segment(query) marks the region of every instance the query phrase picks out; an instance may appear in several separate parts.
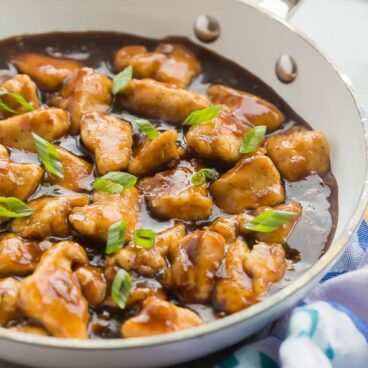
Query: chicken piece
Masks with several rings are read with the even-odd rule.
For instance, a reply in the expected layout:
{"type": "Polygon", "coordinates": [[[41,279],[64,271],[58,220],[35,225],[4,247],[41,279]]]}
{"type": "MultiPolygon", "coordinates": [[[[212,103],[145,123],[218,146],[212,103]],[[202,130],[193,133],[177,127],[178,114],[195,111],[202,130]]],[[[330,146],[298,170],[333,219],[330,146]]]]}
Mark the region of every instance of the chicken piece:
{"type": "Polygon", "coordinates": [[[53,90],[59,87],[65,78],[69,76],[74,71],[83,67],[83,64],[75,60],[51,57],[46,55],[30,53],[23,54],[19,54],[12,57],[11,62],[23,73],[28,75],[37,83],[39,87],[48,90],[53,90]]]}
{"type": "Polygon", "coordinates": [[[1,299],[0,308],[0,326],[4,326],[10,321],[19,317],[20,317],[21,313],[18,306],[19,289],[21,282],[11,277],[0,279],[0,301],[1,299]]]}
{"type": "Polygon", "coordinates": [[[67,112],[61,109],[53,108],[42,108],[37,110],[8,118],[8,119],[0,121],[0,143],[10,147],[27,150],[35,152],[35,148],[31,132],[35,133],[50,142],[62,137],[66,134],[69,129],[70,123],[69,116],[67,112]]]}
{"type": "Polygon", "coordinates": [[[87,195],[72,195],[74,196],[52,197],[43,197],[31,201],[27,204],[35,211],[32,215],[28,217],[16,218],[12,224],[12,231],[24,238],[41,239],[51,236],[58,237],[65,237],[69,235],[70,229],[68,222],[68,216],[72,210],[73,207],[80,206],[85,206],[89,203],[89,199],[87,195]]]}
{"type": "Polygon", "coordinates": [[[239,240],[230,246],[225,258],[223,268],[223,273],[217,281],[213,297],[213,303],[216,308],[229,314],[237,312],[250,306],[258,302],[267,292],[271,284],[280,281],[285,274],[286,268],[285,253],[281,245],[273,244],[259,243],[254,245],[251,251],[243,241],[239,240]]]}
{"type": "Polygon", "coordinates": [[[237,116],[257,126],[262,125],[267,126],[267,131],[271,131],[276,129],[284,122],[285,118],[282,112],[277,107],[265,100],[252,94],[240,91],[221,85],[213,85],[208,88],[207,94],[212,102],[215,104],[222,104],[227,106],[232,109],[237,116]]]}
{"type": "Polygon", "coordinates": [[[19,288],[19,306],[26,317],[34,319],[40,322],[53,336],[67,338],[79,338],[84,339],[88,338],[87,331],[87,324],[89,319],[88,304],[82,295],[80,286],[77,279],[71,270],[74,265],[82,265],[88,263],[88,257],[85,251],[78,243],[70,241],[64,241],[57,243],[43,254],[39,263],[34,273],[23,280],[19,288]]]}
{"type": "Polygon", "coordinates": [[[60,93],[54,94],[50,99],[50,104],[68,111],[71,115],[71,126],[70,133],[77,136],[80,130],[80,121],[83,114],[89,112],[95,111],[100,112],[106,112],[110,107],[112,103],[112,81],[107,77],[97,72],[90,68],[84,67],[84,68],[76,70],[65,81],[60,93]]]}
{"type": "MultiPolygon", "coordinates": [[[[37,92],[37,88],[34,82],[26,75],[18,75],[8,80],[0,86],[0,91],[4,90],[13,93],[15,93],[21,96],[31,105],[36,109],[40,107],[40,103],[37,92]]],[[[18,113],[23,113],[27,111],[25,107],[18,102],[15,98],[9,95],[1,96],[1,101],[5,103],[8,107],[12,109],[18,113]]],[[[1,117],[4,118],[13,115],[13,113],[7,111],[0,107],[1,117]]]]}
{"type": "Polygon", "coordinates": [[[164,289],[162,285],[156,280],[152,278],[146,279],[138,278],[140,279],[133,280],[132,285],[130,292],[129,297],[126,304],[127,308],[130,308],[145,301],[148,297],[154,297],[158,298],[162,300],[166,300],[166,294],[164,289]]]}
{"type": "Polygon", "coordinates": [[[96,192],[93,197],[93,204],[87,206],[74,208],[69,216],[69,220],[74,229],[86,237],[102,242],[106,242],[109,227],[116,222],[124,220],[128,223],[126,234],[126,243],[132,239],[138,219],[139,211],[139,193],[137,189],[133,187],[119,194],[112,194],[101,192],[96,192]]]}
{"type": "Polygon", "coordinates": [[[47,250],[51,245],[51,243],[45,240],[40,242],[34,241],[27,241],[14,234],[8,233],[1,238],[0,245],[0,277],[15,276],[25,276],[33,272],[43,252],[47,250]]]}
{"type": "Polygon", "coordinates": [[[122,336],[126,338],[148,336],[167,333],[186,329],[202,325],[203,323],[200,317],[189,309],[178,307],[173,304],[155,297],[149,297],[144,301],[142,310],[140,314],[125,321],[121,329],[122,336]]]}
{"type": "Polygon", "coordinates": [[[220,234],[210,231],[198,230],[180,239],[175,242],[171,243],[168,256],[171,266],[164,274],[162,278],[163,284],[169,288],[175,290],[180,300],[186,303],[207,303],[209,300],[214,287],[215,279],[215,275],[220,265],[225,253],[225,240],[220,234]]]}
{"type": "MultiPolygon", "coordinates": [[[[16,197],[23,201],[27,199],[37,188],[43,176],[43,169],[38,165],[31,163],[18,163],[10,161],[4,154],[2,159],[0,155],[0,196],[11,197],[16,197]]],[[[8,156],[6,149],[2,146],[1,146],[5,151],[8,156]]]]}
{"type": "Polygon", "coordinates": [[[326,138],[321,132],[308,130],[298,127],[294,127],[284,133],[273,136],[266,140],[267,153],[275,164],[283,177],[290,181],[297,181],[309,175],[317,173],[321,175],[327,172],[330,168],[330,151],[329,144],[326,138]]]}
{"type": "Polygon", "coordinates": [[[83,294],[86,299],[90,304],[95,305],[101,304],[104,300],[106,295],[106,280],[103,272],[100,268],[88,265],[85,265],[78,268],[75,272],[75,274],[78,280],[83,294]]]}
{"type": "Polygon", "coordinates": [[[199,220],[209,218],[212,208],[212,200],[208,197],[207,190],[207,185],[196,186],[192,184],[191,179],[195,171],[194,167],[189,162],[184,162],[175,169],[158,173],[152,177],[146,178],[140,181],[139,187],[143,192],[153,215],[163,219],[199,220]]]}
{"type": "Polygon", "coordinates": [[[49,336],[48,332],[42,327],[41,326],[37,326],[30,324],[26,324],[22,323],[11,327],[7,329],[11,330],[24,333],[36,335],[41,336],[49,336]]]}
{"type": "Polygon", "coordinates": [[[199,74],[201,70],[201,65],[197,59],[188,49],[181,45],[177,44],[161,44],[152,52],[148,52],[146,48],[142,46],[129,46],[121,48],[117,53],[115,57],[115,68],[120,71],[130,65],[133,67],[133,71],[134,77],[139,79],[146,78],[151,78],[158,81],[172,84],[180,88],[185,88],[195,76],[199,74]]]}
{"type": "Polygon", "coordinates": [[[140,116],[165,120],[176,125],[181,125],[191,112],[205,108],[212,105],[208,98],[198,93],[177,88],[164,83],[161,83],[151,79],[144,79],[140,80],[134,79],[119,93],[120,97],[120,102],[124,108],[140,116]]]}
{"type": "Polygon", "coordinates": [[[217,161],[219,160],[229,163],[236,162],[241,156],[239,151],[242,140],[246,132],[249,130],[250,126],[245,124],[240,121],[226,109],[221,111],[215,118],[205,123],[191,126],[186,135],[186,140],[189,147],[193,150],[195,154],[201,158],[217,161]]]}
{"type": "Polygon", "coordinates": [[[159,170],[164,169],[168,166],[172,166],[178,163],[180,159],[178,148],[176,144],[178,133],[174,130],[167,130],[156,138],[152,140],[146,137],[142,144],[139,146],[135,156],[131,162],[130,162],[128,171],[134,175],[141,176],[149,174],[159,170]]]}
{"type": "Polygon", "coordinates": [[[237,239],[238,235],[251,236],[257,240],[262,242],[282,244],[285,243],[288,237],[301,216],[302,212],[302,208],[300,204],[296,202],[292,202],[287,204],[283,204],[273,207],[261,207],[254,211],[246,212],[226,218],[221,217],[215,220],[208,228],[209,230],[218,232],[223,236],[228,244],[233,243],[237,239]],[[245,224],[251,221],[257,216],[268,209],[295,212],[296,216],[276,230],[269,233],[256,232],[249,230],[244,227],[245,224]]]}
{"type": "Polygon", "coordinates": [[[154,245],[150,249],[146,250],[142,248],[130,245],[121,249],[108,259],[106,263],[106,267],[111,267],[118,266],[125,269],[127,271],[134,271],[141,275],[149,277],[153,277],[163,272],[167,267],[166,257],[171,243],[185,236],[185,228],[183,224],[179,224],[165,230],[157,235],[154,245]]]}
{"type": "Polygon", "coordinates": [[[210,191],[217,205],[226,212],[234,214],[239,213],[245,209],[255,209],[260,206],[274,206],[284,201],[285,197],[280,175],[270,158],[264,155],[260,152],[256,152],[255,154],[247,155],[238,162],[235,167],[225,173],[210,186],[210,191]]]}
{"type": "Polygon", "coordinates": [[[92,172],[93,168],[92,164],[75,155],[60,147],[55,147],[59,155],[59,159],[62,164],[63,168],[64,178],[60,178],[55,175],[51,173],[47,173],[47,181],[52,184],[61,186],[75,192],[80,192],[91,189],[91,183],[95,180],[92,172]]]}
{"type": "Polygon", "coordinates": [[[131,149],[133,142],[131,125],[127,122],[114,116],[110,116],[97,112],[92,112],[82,115],[81,122],[81,139],[85,147],[94,153],[96,159],[96,163],[99,174],[103,175],[111,171],[124,171],[128,166],[131,155],[131,149]]]}

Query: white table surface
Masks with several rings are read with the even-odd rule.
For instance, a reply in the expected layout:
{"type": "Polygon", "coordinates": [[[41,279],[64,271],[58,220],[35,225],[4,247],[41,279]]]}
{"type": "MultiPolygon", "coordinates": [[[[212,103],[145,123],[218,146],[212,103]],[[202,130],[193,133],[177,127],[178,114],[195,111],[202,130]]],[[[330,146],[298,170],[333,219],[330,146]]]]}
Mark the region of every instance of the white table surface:
{"type": "MultiPolygon", "coordinates": [[[[351,81],[359,101],[366,111],[368,111],[368,0],[303,0],[289,21],[295,26],[300,29],[319,45],[336,63],[341,71],[345,73],[351,81]]],[[[0,368],[16,368],[16,366],[11,364],[0,361],[0,368]]]]}

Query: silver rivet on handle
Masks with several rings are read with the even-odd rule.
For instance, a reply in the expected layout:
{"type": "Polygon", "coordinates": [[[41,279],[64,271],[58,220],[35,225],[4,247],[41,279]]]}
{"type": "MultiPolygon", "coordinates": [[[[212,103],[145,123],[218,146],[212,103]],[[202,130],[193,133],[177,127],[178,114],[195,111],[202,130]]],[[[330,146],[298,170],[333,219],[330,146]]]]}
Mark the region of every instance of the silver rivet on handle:
{"type": "Polygon", "coordinates": [[[221,28],[219,23],[215,17],[207,15],[200,15],[196,20],[194,24],[194,32],[196,36],[200,41],[208,43],[213,42],[219,38],[221,32],[221,28]]]}

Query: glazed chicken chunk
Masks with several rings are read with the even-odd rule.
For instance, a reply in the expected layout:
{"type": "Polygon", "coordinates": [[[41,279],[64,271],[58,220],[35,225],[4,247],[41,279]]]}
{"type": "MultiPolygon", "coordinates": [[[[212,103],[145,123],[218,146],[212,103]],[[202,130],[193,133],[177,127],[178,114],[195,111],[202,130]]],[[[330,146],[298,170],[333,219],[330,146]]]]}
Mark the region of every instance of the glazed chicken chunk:
{"type": "Polygon", "coordinates": [[[236,164],[236,166],[225,173],[210,186],[210,191],[217,205],[226,212],[234,214],[239,213],[245,209],[255,209],[261,206],[274,206],[284,201],[285,197],[280,175],[270,158],[264,155],[259,151],[254,154],[245,156],[236,164]]]}
{"type": "Polygon", "coordinates": [[[201,185],[197,186],[191,183],[191,179],[195,172],[195,168],[190,163],[184,162],[174,170],[170,170],[159,173],[152,177],[146,178],[140,181],[139,188],[143,191],[146,200],[152,213],[159,218],[164,219],[198,220],[207,218],[211,215],[212,201],[208,196],[207,191],[207,185],[201,185]]]}
{"type": "Polygon", "coordinates": [[[47,172],[47,181],[52,184],[61,186],[75,192],[81,192],[90,189],[91,184],[94,180],[92,173],[93,167],[90,163],[75,155],[60,147],[56,147],[56,151],[57,151],[59,155],[59,159],[62,164],[63,168],[63,173],[64,177],[60,178],[53,174],[47,172]]]}
{"type": "Polygon", "coordinates": [[[93,197],[93,202],[90,206],[81,205],[84,207],[74,207],[69,217],[69,220],[74,229],[86,237],[102,242],[106,242],[109,227],[116,222],[124,220],[128,223],[126,234],[126,242],[131,240],[138,220],[139,204],[139,194],[137,189],[133,187],[119,194],[112,194],[101,192],[96,192],[93,197]]]}
{"type": "Polygon", "coordinates": [[[73,196],[53,197],[43,197],[31,201],[27,204],[34,210],[34,213],[28,217],[16,218],[12,224],[12,231],[24,238],[37,239],[42,239],[49,236],[61,237],[65,237],[69,235],[70,227],[69,229],[68,217],[73,207],[80,206],[84,206],[89,203],[89,199],[87,195],[71,195],[73,196]]]}
{"type": "Polygon", "coordinates": [[[8,322],[17,318],[21,315],[18,305],[18,301],[20,281],[10,277],[0,279],[0,297],[1,301],[0,306],[0,326],[5,326],[8,322]]]}
{"type": "Polygon", "coordinates": [[[50,104],[54,106],[59,107],[67,111],[71,114],[71,127],[70,132],[74,135],[78,134],[80,130],[80,124],[81,118],[84,113],[95,111],[100,112],[106,112],[112,103],[112,81],[107,77],[94,71],[93,69],[84,67],[73,72],[64,83],[60,93],[54,94],[50,99],[50,104]]]}
{"type": "Polygon", "coordinates": [[[12,57],[11,62],[23,73],[28,75],[37,83],[39,87],[48,90],[52,90],[60,86],[64,79],[70,75],[74,70],[82,68],[84,66],[79,62],[74,60],[51,57],[46,55],[30,53],[26,53],[24,54],[19,54],[12,57]]]}
{"type": "Polygon", "coordinates": [[[31,163],[19,163],[13,162],[9,159],[9,155],[4,147],[0,145],[2,153],[0,156],[0,196],[11,197],[15,197],[24,201],[36,190],[43,176],[43,169],[38,165],[31,163]]]}
{"type": "MultiPolygon", "coordinates": [[[[34,82],[26,75],[18,75],[4,82],[0,87],[0,91],[6,91],[17,94],[23,97],[32,107],[36,109],[40,107],[40,103],[37,92],[37,88],[34,82]]],[[[1,96],[1,101],[5,103],[9,108],[13,110],[17,113],[23,113],[27,111],[25,107],[16,100],[13,96],[7,95],[1,96]]],[[[3,119],[4,118],[12,115],[12,113],[7,111],[0,107],[0,111],[3,119]]]]}
{"type": "Polygon", "coordinates": [[[50,142],[62,137],[69,131],[70,122],[68,113],[61,109],[53,108],[42,108],[37,110],[8,118],[8,119],[0,121],[0,144],[19,149],[35,151],[35,147],[31,133],[35,133],[50,142]]]}
{"type": "Polygon", "coordinates": [[[113,116],[109,116],[98,112],[91,112],[82,115],[81,122],[81,139],[83,144],[86,148],[94,153],[99,174],[103,175],[111,171],[124,171],[128,166],[131,155],[131,148],[133,143],[132,136],[132,130],[130,124],[123,120],[113,116]]]}
{"type": "Polygon", "coordinates": [[[21,323],[16,325],[8,328],[11,330],[40,336],[49,336],[48,332],[42,327],[33,325],[31,324],[23,323],[21,323]]]}
{"type": "Polygon", "coordinates": [[[250,236],[255,238],[256,240],[268,243],[276,243],[281,244],[285,243],[288,237],[291,233],[294,227],[301,217],[302,212],[302,208],[300,204],[296,202],[290,202],[292,203],[283,204],[272,207],[260,207],[256,210],[246,212],[226,218],[222,217],[215,220],[214,223],[209,226],[208,229],[220,233],[225,239],[228,244],[233,243],[237,239],[238,235],[250,236]],[[277,229],[269,233],[257,232],[246,229],[244,226],[251,221],[257,216],[268,209],[283,211],[295,212],[295,216],[287,222],[277,229]]]}
{"type": "Polygon", "coordinates": [[[115,68],[120,71],[130,65],[133,67],[133,73],[134,77],[139,79],[146,78],[151,78],[161,82],[169,83],[181,88],[185,88],[195,76],[199,74],[201,70],[201,65],[195,56],[186,48],[178,44],[159,44],[155,51],[151,52],[147,51],[146,47],[140,46],[129,46],[121,48],[117,53],[115,57],[115,68]]]}
{"type": "Polygon", "coordinates": [[[239,117],[257,126],[264,125],[267,127],[267,131],[271,131],[276,129],[284,122],[285,118],[282,112],[277,107],[265,100],[252,94],[240,91],[221,85],[213,85],[208,89],[207,93],[211,101],[215,104],[222,104],[227,106],[239,117]]]}
{"type": "Polygon", "coordinates": [[[285,253],[281,245],[261,243],[255,244],[251,251],[243,241],[239,240],[232,244],[226,254],[223,267],[222,274],[217,281],[213,297],[213,301],[216,308],[227,313],[234,313],[248,307],[257,302],[263,297],[268,290],[271,284],[277,282],[283,278],[286,268],[285,253]]]}
{"type": "Polygon", "coordinates": [[[140,80],[134,79],[120,93],[120,102],[123,107],[129,111],[140,116],[165,120],[176,125],[180,125],[192,111],[203,109],[211,105],[211,102],[204,96],[198,93],[176,88],[167,84],[158,82],[151,79],[144,79],[140,80]]]}
{"type": "Polygon", "coordinates": [[[88,258],[86,252],[78,243],[70,241],[62,241],[53,246],[43,254],[39,263],[34,273],[23,280],[19,289],[19,306],[25,316],[39,321],[53,336],[67,338],[78,338],[83,339],[88,338],[87,331],[87,325],[89,318],[88,304],[83,296],[77,279],[72,272],[73,265],[82,265],[88,263],[88,258]]]}
{"type": "Polygon", "coordinates": [[[266,143],[267,152],[273,161],[283,177],[290,181],[296,181],[315,173],[322,175],[328,171],[330,167],[330,151],[328,142],[324,135],[320,132],[307,130],[299,127],[295,127],[283,133],[268,138],[266,143]]]}
{"type": "Polygon", "coordinates": [[[161,169],[177,164],[180,160],[179,151],[176,142],[178,134],[175,130],[167,130],[156,138],[152,140],[146,137],[136,151],[135,156],[130,163],[128,169],[130,173],[139,176],[150,174],[161,169]]]}
{"type": "Polygon", "coordinates": [[[204,323],[199,316],[193,312],[185,308],[178,307],[173,304],[155,297],[149,297],[144,301],[142,310],[140,314],[125,321],[121,329],[121,333],[125,338],[149,336],[182,330],[192,327],[200,326],[204,323]]]}
{"type": "Polygon", "coordinates": [[[170,244],[168,258],[172,266],[164,274],[162,280],[165,286],[175,291],[181,301],[188,303],[205,303],[209,301],[214,287],[215,279],[215,275],[220,265],[225,253],[225,240],[220,234],[207,230],[206,231],[198,230],[170,244]]]}
{"type": "Polygon", "coordinates": [[[183,224],[178,224],[157,234],[154,245],[148,250],[132,245],[127,246],[119,250],[108,259],[106,263],[107,268],[118,266],[125,269],[127,271],[134,271],[143,276],[152,277],[156,276],[167,268],[167,260],[166,258],[169,250],[170,244],[184,237],[185,235],[185,228],[183,224]]]}
{"type": "Polygon", "coordinates": [[[5,277],[14,275],[17,276],[24,276],[33,272],[43,252],[51,246],[50,242],[45,240],[40,242],[36,241],[29,241],[9,232],[3,236],[0,241],[0,277],[5,277]]]}
{"type": "Polygon", "coordinates": [[[245,134],[251,126],[243,123],[227,110],[223,109],[215,118],[203,124],[194,125],[190,127],[186,135],[187,144],[198,157],[215,161],[219,160],[229,163],[236,162],[241,156],[239,151],[242,140],[245,134]]]}

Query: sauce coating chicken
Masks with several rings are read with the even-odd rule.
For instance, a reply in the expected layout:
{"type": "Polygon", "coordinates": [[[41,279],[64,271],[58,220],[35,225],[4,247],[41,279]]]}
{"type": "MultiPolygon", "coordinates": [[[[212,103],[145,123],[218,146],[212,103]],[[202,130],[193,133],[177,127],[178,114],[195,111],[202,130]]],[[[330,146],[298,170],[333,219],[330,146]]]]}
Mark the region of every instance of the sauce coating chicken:
{"type": "Polygon", "coordinates": [[[120,102],[123,107],[135,114],[149,118],[161,119],[180,126],[191,112],[205,108],[211,105],[211,102],[204,96],[198,93],[176,88],[167,84],[158,82],[151,79],[143,79],[141,80],[133,79],[126,88],[119,92],[120,102]]]}
{"type": "Polygon", "coordinates": [[[175,306],[174,304],[167,302],[155,297],[148,297],[143,304],[143,309],[140,314],[127,320],[123,325],[121,331],[122,335],[127,338],[149,336],[181,330],[202,325],[203,322],[198,315],[187,309],[175,306]]]}
{"type": "MultiPolygon", "coordinates": [[[[6,91],[17,94],[21,96],[35,109],[40,108],[40,103],[37,92],[37,88],[34,82],[30,79],[28,75],[18,75],[4,82],[0,87],[0,91],[6,91]]],[[[23,113],[27,111],[26,107],[21,104],[12,96],[8,95],[3,95],[5,96],[1,96],[1,101],[5,103],[9,108],[13,110],[17,113],[23,113]]],[[[3,118],[11,116],[12,114],[11,112],[4,110],[4,108],[0,106],[0,111],[3,118]]]]}
{"type": "Polygon", "coordinates": [[[18,305],[18,300],[20,281],[10,277],[0,279],[0,296],[1,300],[0,307],[0,326],[4,326],[10,321],[17,318],[21,315],[18,305]]]}
{"type": "Polygon", "coordinates": [[[183,163],[175,169],[159,173],[152,177],[146,178],[139,182],[139,187],[143,192],[148,203],[150,209],[153,214],[158,217],[164,219],[199,220],[209,218],[212,207],[212,200],[208,197],[206,185],[197,186],[192,184],[191,179],[195,172],[195,168],[189,163],[183,163]]]}
{"type": "Polygon", "coordinates": [[[255,209],[260,206],[274,206],[284,201],[285,197],[280,175],[270,158],[264,155],[260,152],[255,152],[257,153],[245,156],[231,169],[214,182],[210,187],[210,191],[217,205],[226,212],[234,214],[239,213],[245,209],[255,209]]]}
{"type": "Polygon", "coordinates": [[[48,90],[52,90],[60,86],[64,79],[70,75],[74,70],[82,68],[84,65],[77,61],[68,59],[51,57],[46,55],[31,53],[26,53],[24,54],[19,54],[12,57],[12,61],[21,72],[30,76],[39,86],[41,88],[48,90]]]}
{"type": "Polygon", "coordinates": [[[315,173],[322,175],[328,171],[330,167],[330,151],[328,142],[324,135],[317,131],[311,131],[298,127],[294,127],[284,133],[269,137],[266,141],[266,145],[267,153],[270,157],[283,177],[290,181],[296,181],[315,173]]]}
{"type": "Polygon", "coordinates": [[[82,204],[82,207],[75,207],[70,213],[69,220],[74,229],[83,235],[94,240],[106,242],[109,227],[116,222],[124,220],[128,223],[126,234],[126,242],[131,240],[138,220],[139,202],[139,196],[136,188],[131,188],[119,194],[112,194],[101,192],[96,192],[93,197],[93,203],[87,206],[82,204]]]}
{"type": "Polygon", "coordinates": [[[263,99],[252,94],[240,91],[221,85],[213,85],[208,88],[207,94],[212,102],[215,104],[223,104],[229,107],[240,118],[242,118],[256,126],[263,125],[267,126],[267,131],[271,131],[276,129],[284,122],[285,118],[282,112],[275,106],[263,99]]]}
{"type": "Polygon", "coordinates": [[[51,142],[65,135],[69,129],[70,123],[69,116],[67,112],[61,109],[53,108],[40,109],[19,115],[14,116],[4,120],[0,120],[0,144],[15,148],[27,150],[35,152],[35,148],[31,132],[35,133],[46,140],[51,142]]]}
{"type": "Polygon", "coordinates": [[[116,53],[114,65],[117,70],[121,70],[131,65],[133,69],[133,73],[134,77],[139,79],[146,78],[151,78],[161,82],[169,83],[181,88],[185,88],[195,76],[199,74],[201,70],[201,65],[195,56],[186,48],[178,44],[165,44],[161,43],[153,52],[148,52],[146,47],[140,46],[127,46],[120,49],[116,53]]]}
{"type": "Polygon", "coordinates": [[[73,207],[80,206],[85,206],[89,203],[89,199],[87,195],[73,195],[75,196],[53,197],[43,197],[32,201],[27,204],[35,211],[30,217],[23,217],[15,219],[12,224],[12,231],[24,238],[37,239],[42,239],[49,236],[60,237],[65,237],[69,235],[70,229],[68,221],[68,216],[71,212],[73,207]]]}
{"type": "Polygon", "coordinates": [[[271,284],[279,281],[284,275],[286,268],[285,253],[281,245],[261,243],[256,243],[251,251],[243,241],[239,240],[232,244],[226,254],[223,267],[222,274],[217,281],[213,297],[213,301],[216,308],[227,313],[234,313],[248,307],[257,302],[263,297],[268,290],[271,284]]]}
{"type": "Polygon", "coordinates": [[[50,99],[50,105],[62,108],[70,113],[71,117],[71,125],[70,132],[74,135],[78,134],[80,130],[80,121],[83,114],[89,112],[95,111],[100,112],[105,112],[109,109],[112,102],[112,83],[109,78],[97,72],[90,68],[84,67],[73,72],[64,83],[60,93],[54,94],[50,99]]]}
{"type": "Polygon", "coordinates": [[[19,299],[18,303],[25,316],[40,321],[45,328],[54,336],[68,338],[87,338],[87,323],[89,319],[88,305],[81,292],[81,289],[77,280],[72,271],[72,266],[78,264],[82,265],[88,263],[88,257],[85,251],[78,243],[70,241],[63,241],[56,244],[44,253],[34,273],[23,280],[19,288],[19,299]]]}
{"type": "Polygon", "coordinates": [[[203,124],[194,125],[190,127],[186,135],[186,140],[189,147],[198,157],[215,161],[219,160],[229,163],[236,162],[241,156],[239,151],[242,139],[250,127],[240,121],[226,109],[223,109],[215,118],[203,124]]]}
{"type": "Polygon", "coordinates": [[[198,230],[172,243],[170,247],[168,257],[171,263],[171,267],[167,270],[163,276],[163,284],[177,293],[180,300],[187,303],[205,303],[209,301],[214,286],[216,273],[224,256],[225,250],[225,240],[220,234],[210,231],[198,230]]]}
{"type": "Polygon", "coordinates": [[[128,166],[131,155],[131,150],[133,142],[132,137],[132,130],[128,122],[113,116],[106,115],[98,112],[91,112],[82,115],[81,120],[81,139],[85,147],[94,153],[99,174],[103,175],[111,171],[124,171],[128,166]]]}

